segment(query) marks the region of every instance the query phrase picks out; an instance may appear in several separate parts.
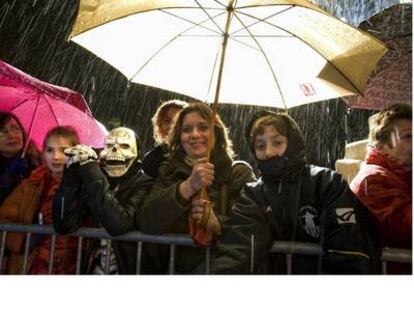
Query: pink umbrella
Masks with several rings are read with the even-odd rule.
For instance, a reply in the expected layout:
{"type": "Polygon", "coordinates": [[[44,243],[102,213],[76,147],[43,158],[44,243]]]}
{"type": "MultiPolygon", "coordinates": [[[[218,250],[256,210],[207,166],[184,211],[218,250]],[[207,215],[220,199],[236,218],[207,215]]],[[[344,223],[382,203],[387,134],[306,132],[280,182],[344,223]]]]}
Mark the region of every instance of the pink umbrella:
{"type": "Polygon", "coordinates": [[[93,117],[89,108],[82,95],[72,90],[43,82],[23,72],[0,60],[0,111],[11,112],[18,117],[31,138],[39,148],[42,146],[43,140],[48,130],[59,125],[69,125],[75,128],[79,135],[81,143],[89,145],[98,148],[103,146],[104,138],[108,133],[104,126],[93,117]]]}
{"type": "Polygon", "coordinates": [[[412,3],[406,3],[392,6],[371,17],[366,21],[360,24],[359,28],[370,33],[387,44],[389,50],[377,65],[373,75],[368,80],[363,96],[354,96],[343,98],[349,106],[355,108],[382,110],[394,104],[402,103],[411,104],[412,100],[412,3]]]}

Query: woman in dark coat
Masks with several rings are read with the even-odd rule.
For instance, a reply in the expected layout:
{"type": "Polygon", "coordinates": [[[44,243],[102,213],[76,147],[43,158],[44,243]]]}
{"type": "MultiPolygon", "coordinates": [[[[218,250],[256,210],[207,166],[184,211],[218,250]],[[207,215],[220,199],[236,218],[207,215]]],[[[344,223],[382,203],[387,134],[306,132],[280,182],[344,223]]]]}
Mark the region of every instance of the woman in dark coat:
{"type": "Polygon", "coordinates": [[[369,273],[375,271],[377,255],[372,237],[368,230],[371,219],[366,210],[350,190],[347,183],[341,175],[329,169],[306,164],[304,139],[296,123],[288,114],[262,111],[253,118],[248,127],[247,139],[256,157],[262,176],[258,181],[247,185],[235,205],[231,219],[226,224],[225,233],[221,236],[217,246],[217,255],[213,262],[212,273],[246,273],[253,272],[286,273],[286,261],[284,256],[274,254],[270,256],[269,251],[274,240],[294,242],[307,242],[319,244],[323,250],[321,256],[293,256],[292,273],[299,274],[332,273],[369,273]],[[254,241],[254,263],[251,262],[251,242],[252,236],[254,241]]]}
{"type": "MultiPolygon", "coordinates": [[[[211,109],[203,103],[193,103],[181,111],[173,128],[170,133],[169,142],[171,153],[171,158],[160,166],[160,173],[148,198],[142,209],[141,222],[141,230],[146,233],[156,234],[171,233],[185,234],[190,232],[192,222],[200,222],[206,202],[199,198],[199,193],[202,187],[208,187],[209,200],[213,205],[204,229],[212,235],[213,239],[221,234],[223,224],[230,213],[231,204],[237,197],[241,188],[246,182],[255,180],[251,167],[246,163],[233,161],[233,150],[225,126],[217,115],[214,123],[215,141],[210,160],[205,157],[207,149],[210,126],[210,121],[213,115],[211,109]]],[[[203,249],[177,247],[176,254],[176,273],[191,273],[203,261],[204,253],[203,249]]]]}
{"type": "Polygon", "coordinates": [[[33,142],[29,141],[25,155],[22,154],[28,140],[27,135],[19,120],[13,114],[6,112],[0,112],[0,204],[22,180],[30,175],[30,172],[42,163],[41,153],[37,149],[33,142]]]}

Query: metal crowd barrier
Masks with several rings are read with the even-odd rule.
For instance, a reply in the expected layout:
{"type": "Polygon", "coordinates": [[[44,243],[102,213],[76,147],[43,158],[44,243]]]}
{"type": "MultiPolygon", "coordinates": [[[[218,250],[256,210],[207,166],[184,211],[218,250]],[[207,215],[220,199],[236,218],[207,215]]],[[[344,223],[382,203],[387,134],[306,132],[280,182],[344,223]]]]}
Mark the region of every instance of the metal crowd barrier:
{"type": "MultiPolygon", "coordinates": [[[[169,234],[159,235],[150,235],[135,231],[131,232],[115,237],[110,235],[102,228],[80,228],[79,230],[65,236],[74,236],[78,237],[77,259],[76,266],[76,274],[80,274],[83,238],[99,239],[103,239],[107,240],[107,251],[111,246],[111,240],[137,242],[137,250],[136,273],[140,275],[143,243],[150,243],[170,245],[169,252],[168,274],[174,274],[175,260],[175,252],[176,246],[198,247],[188,235],[169,234]]],[[[23,257],[22,274],[26,274],[29,249],[32,234],[43,234],[52,235],[48,271],[49,275],[53,273],[53,267],[56,236],[57,235],[52,226],[48,225],[25,225],[8,223],[10,224],[0,224],[0,234],[1,238],[0,251],[0,268],[2,266],[5,250],[5,245],[7,232],[15,232],[26,233],[25,247],[23,257]]],[[[270,251],[272,253],[285,254],[287,270],[287,274],[292,274],[292,255],[311,255],[318,256],[322,254],[322,250],[319,244],[298,242],[274,241],[273,245],[270,251]]],[[[412,264],[412,251],[407,249],[387,248],[383,248],[381,259],[382,265],[382,274],[387,274],[387,263],[391,262],[412,264]]],[[[210,274],[210,263],[211,249],[206,247],[205,250],[205,258],[206,274],[210,274]]],[[[254,238],[252,235],[251,242],[251,267],[254,267],[254,238]]],[[[109,274],[109,256],[106,256],[105,274],[109,274]]]]}
{"type": "MultiPolygon", "coordinates": [[[[275,241],[270,251],[270,252],[275,253],[285,254],[287,271],[287,275],[292,273],[292,255],[311,255],[318,256],[322,254],[323,252],[321,248],[318,244],[311,243],[295,242],[295,243],[283,241],[275,241]]],[[[382,250],[381,259],[381,274],[387,274],[387,263],[391,262],[395,263],[399,263],[412,264],[412,250],[407,249],[393,248],[386,247],[382,250]]]]}
{"type": "MultiPolygon", "coordinates": [[[[164,234],[166,235],[150,235],[135,231],[131,232],[115,237],[110,235],[102,228],[89,228],[85,227],[80,229],[73,233],[65,235],[78,237],[77,257],[76,266],[76,275],[81,273],[82,244],[84,238],[99,239],[103,239],[107,240],[107,250],[109,250],[112,240],[137,242],[137,255],[136,268],[137,274],[140,274],[142,254],[142,247],[143,243],[166,244],[170,246],[168,269],[168,274],[174,274],[175,258],[175,254],[176,246],[200,247],[193,242],[192,238],[186,235],[164,234]]],[[[5,249],[5,243],[8,232],[15,232],[26,233],[25,246],[23,256],[22,274],[26,274],[30,243],[33,234],[44,234],[52,236],[51,242],[48,272],[52,275],[53,269],[53,262],[55,249],[56,233],[51,225],[27,225],[9,223],[0,225],[1,243],[0,248],[0,267],[2,267],[5,249]]],[[[210,265],[210,248],[205,248],[206,256],[205,254],[206,274],[210,273],[209,269],[210,265]]],[[[105,273],[109,274],[109,263],[110,257],[106,255],[105,273]]]]}

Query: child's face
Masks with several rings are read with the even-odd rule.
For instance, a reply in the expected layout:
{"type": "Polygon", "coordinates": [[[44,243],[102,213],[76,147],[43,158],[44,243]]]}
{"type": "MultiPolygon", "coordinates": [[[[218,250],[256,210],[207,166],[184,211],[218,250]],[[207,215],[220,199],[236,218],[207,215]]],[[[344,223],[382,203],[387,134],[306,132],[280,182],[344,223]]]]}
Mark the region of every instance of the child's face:
{"type": "Polygon", "coordinates": [[[64,150],[72,146],[71,145],[69,139],[59,136],[51,136],[48,140],[45,146],[43,153],[46,164],[49,170],[51,171],[52,175],[58,176],[62,176],[63,171],[67,160],[67,158],[64,153],[64,150]]]}
{"type": "Polygon", "coordinates": [[[260,160],[265,160],[277,156],[281,156],[286,152],[287,146],[288,141],[286,137],[282,135],[276,130],[274,126],[270,125],[264,127],[264,131],[262,135],[257,135],[254,140],[254,147],[256,158],[260,160]]]}

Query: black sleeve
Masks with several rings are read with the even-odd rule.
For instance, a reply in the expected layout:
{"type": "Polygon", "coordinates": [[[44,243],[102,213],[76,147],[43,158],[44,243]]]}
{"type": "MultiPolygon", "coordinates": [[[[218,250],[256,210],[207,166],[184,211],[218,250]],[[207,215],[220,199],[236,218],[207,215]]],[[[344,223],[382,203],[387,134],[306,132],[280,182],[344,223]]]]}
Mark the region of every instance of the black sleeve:
{"type": "Polygon", "coordinates": [[[131,181],[131,189],[127,189],[127,196],[116,195],[111,189],[107,178],[99,166],[95,161],[84,165],[80,173],[82,181],[85,185],[87,202],[90,207],[93,214],[95,214],[109,234],[114,236],[123,234],[129,231],[139,229],[135,222],[136,215],[138,214],[145,197],[149,191],[152,185],[152,178],[145,175],[140,171],[136,176],[137,180],[131,181]]]}
{"type": "Polygon", "coordinates": [[[370,226],[371,220],[369,214],[365,208],[354,195],[350,189],[346,181],[337,173],[330,170],[326,172],[325,179],[320,186],[320,194],[322,205],[322,244],[325,254],[322,267],[324,273],[332,274],[335,273],[358,274],[377,273],[379,268],[379,247],[375,232],[370,230],[374,229],[370,226]],[[329,180],[328,184],[325,180],[329,180]]]}
{"type": "Polygon", "coordinates": [[[54,200],[52,212],[53,216],[53,225],[56,232],[63,234],[74,232],[84,225],[89,213],[84,201],[84,193],[79,176],[79,165],[75,165],[72,167],[64,170],[62,181],[54,200]]]}
{"type": "Polygon", "coordinates": [[[144,155],[142,162],[142,168],[145,173],[150,176],[154,178],[157,178],[159,174],[158,170],[162,162],[166,161],[168,156],[168,148],[165,144],[161,144],[152,149],[144,155]]]}
{"type": "Polygon", "coordinates": [[[258,203],[243,189],[240,196],[233,207],[233,211],[229,219],[224,223],[222,235],[218,239],[213,255],[211,272],[214,274],[242,274],[255,273],[261,270],[267,257],[268,252],[272,245],[272,235],[267,220],[258,203]],[[251,262],[252,244],[254,249],[253,256],[254,263],[251,262]],[[251,266],[254,266],[252,271],[251,266]]]}
{"type": "Polygon", "coordinates": [[[230,188],[228,208],[226,210],[216,214],[216,216],[221,224],[225,223],[228,220],[231,213],[231,207],[238,198],[240,194],[241,190],[247,183],[251,182],[256,181],[256,177],[251,167],[247,162],[241,161],[234,161],[232,166],[231,175],[231,181],[229,187],[230,188]]]}
{"type": "Polygon", "coordinates": [[[21,182],[22,178],[19,176],[11,173],[9,169],[5,164],[2,168],[0,165],[0,205],[2,204],[4,200],[8,197],[14,188],[21,182]]]}
{"type": "Polygon", "coordinates": [[[190,207],[190,201],[186,202],[181,198],[178,192],[179,181],[169,185],[163,181],[160,176],[155,183],[148,198],[142,208],[142,213],[139,220],[141,224],[141,230],[146,233],[153,234],[161,234],[175,231],[172,228],[178,221],[184,219],[187,212],[190,207]]]}

